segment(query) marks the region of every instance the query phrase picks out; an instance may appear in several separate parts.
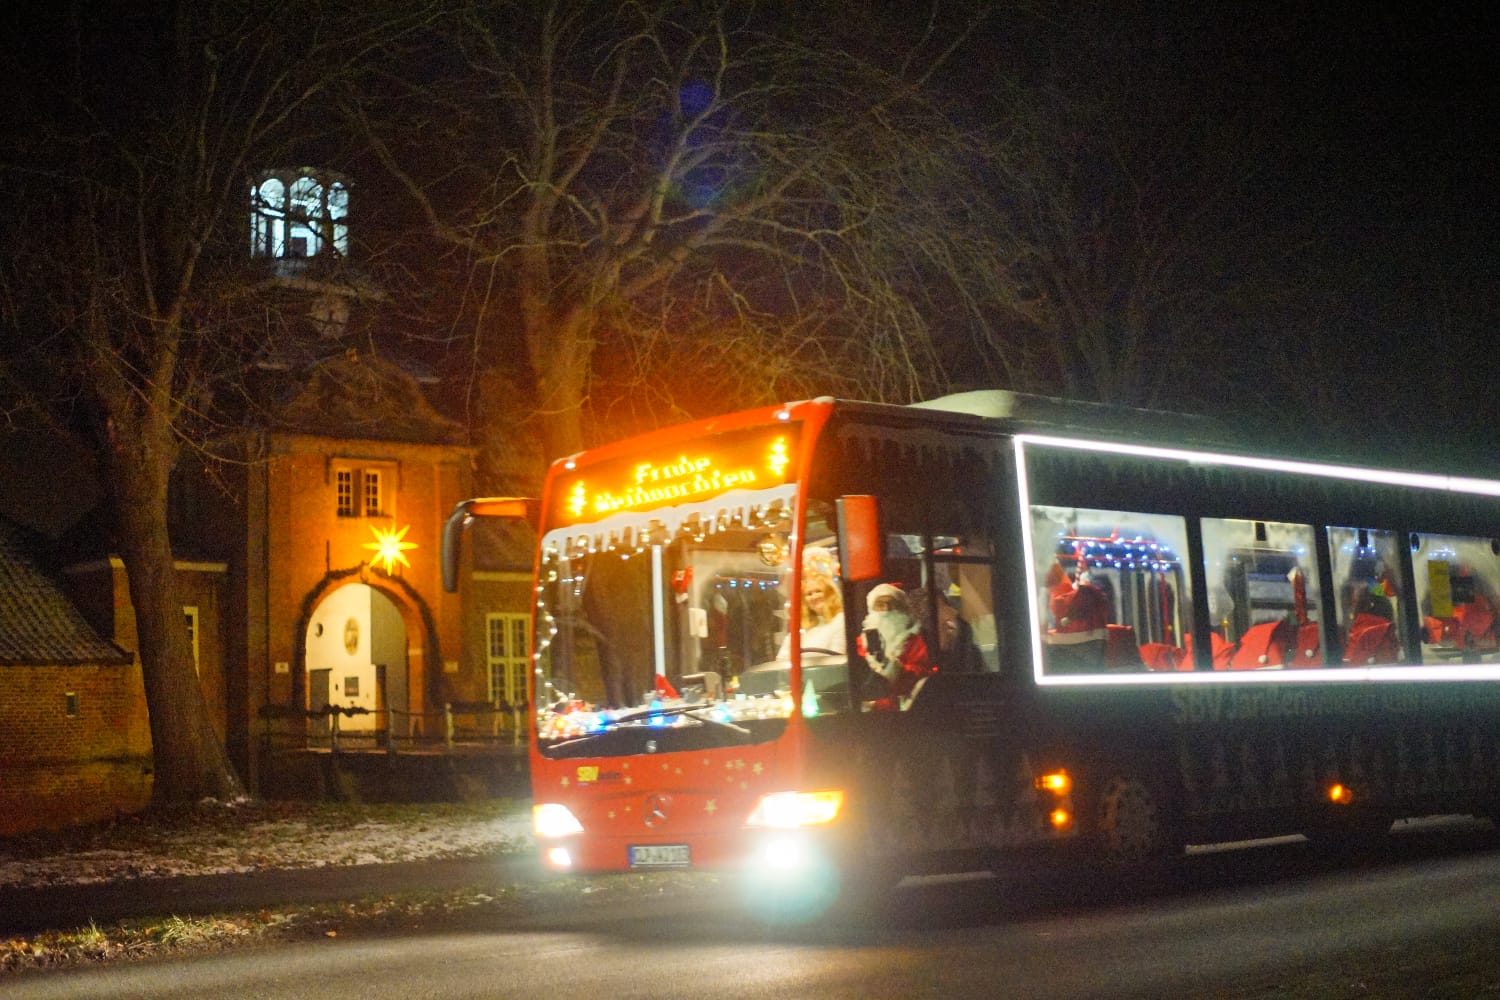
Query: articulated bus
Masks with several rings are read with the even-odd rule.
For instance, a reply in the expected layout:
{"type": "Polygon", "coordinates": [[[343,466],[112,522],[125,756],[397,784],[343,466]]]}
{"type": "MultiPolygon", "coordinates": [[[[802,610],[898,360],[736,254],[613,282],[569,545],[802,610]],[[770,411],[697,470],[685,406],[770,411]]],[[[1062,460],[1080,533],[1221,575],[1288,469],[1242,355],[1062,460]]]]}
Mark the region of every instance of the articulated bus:
{"type": "MultiPolygon", "coordinates": [[[[565,871],[737,867],[768,893],[810,886],[829,899],[850,881],[1012,866],[1032,852],[1071,849],[1119,866],[1161,862],[1191,845],[1291,834],[1370,838],[1406,816],[1495,813],[1500,787],[1500,482],[1256,456],[1227,444],[1207,422],[991,391],[902,406],[818,398],[706,420],[580,453],[552,465],[539,503],[529,722],[535,832],[546,866],[565,871]]],[[[476,516],[518,514],[517,501],[475,500],[458,505],[445,534],[445,571],[452,587],[463,527],[476,516]]]]}

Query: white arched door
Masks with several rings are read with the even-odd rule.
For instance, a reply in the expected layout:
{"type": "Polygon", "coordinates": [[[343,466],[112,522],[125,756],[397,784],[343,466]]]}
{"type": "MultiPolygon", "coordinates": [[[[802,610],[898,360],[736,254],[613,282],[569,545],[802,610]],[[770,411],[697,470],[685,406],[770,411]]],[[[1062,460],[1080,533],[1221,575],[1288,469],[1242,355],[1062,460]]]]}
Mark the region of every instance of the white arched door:
{"type": "Polygon", "coordinates": [[[407,672],[405,628],[398,609],[388,597],[365,584],[354,583],[331,592],[319,604],[310,619],[306,639],[306,660],[310,708],[320,708],[320,702],[346,708],[364,708],[365,713],[340,716],[339,729],[348,732],[371,731],[393,725],[399,734],[407,733],[407,672]]]}

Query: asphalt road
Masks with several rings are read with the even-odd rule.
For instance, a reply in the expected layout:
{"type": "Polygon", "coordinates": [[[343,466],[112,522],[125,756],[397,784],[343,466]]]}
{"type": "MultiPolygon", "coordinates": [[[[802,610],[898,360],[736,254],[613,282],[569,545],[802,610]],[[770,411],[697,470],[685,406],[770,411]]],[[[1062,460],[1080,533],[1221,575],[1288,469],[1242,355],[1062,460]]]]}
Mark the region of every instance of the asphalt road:
{"type": "Polygon", "coordinates": [[[1064,873],[996,878],[908,880],[883,906],[851,919],[772,929],[747,920],[731,898],[697,892],[651,894],[450,930],[279,945],[202,957],[18,976],[3,985],[6,1000],[52,997],[257,998],[461,998],[607,996],[613,998],[955,997],[1072,998],[1279,996],[1310,976],[1347,984],[1318,996],[1460,996],[1407,983],[1407,991],[1373,991],[1360,981],[1361,972],[1388,962],[1422,963],[1421,954],[1456,941],[1492,941],[1500,932],[1500,852],[1492,837],[1442,836],[1407,840],[1388,854],[1368,859],[1331,858],[1300,843],[1190,858],[1172,877],[1147,884],[1064,873]]]}

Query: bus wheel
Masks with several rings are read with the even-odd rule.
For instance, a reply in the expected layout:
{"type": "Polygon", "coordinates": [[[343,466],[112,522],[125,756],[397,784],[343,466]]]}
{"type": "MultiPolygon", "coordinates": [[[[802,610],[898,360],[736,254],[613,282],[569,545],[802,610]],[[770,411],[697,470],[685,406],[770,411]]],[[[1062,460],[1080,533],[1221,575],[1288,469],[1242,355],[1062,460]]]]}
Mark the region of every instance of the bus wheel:
{"type": "Polygon", "coordinates": [[[1106,780],[1101,789],[1097,804],[1096,825],[1098,847],[1105,861],[1120,867],[1138,867],[1152,865],[1165,861],[1178,849],[1166,803],[1152,785],[1136,777],[1117,775],[1106,780]]]}

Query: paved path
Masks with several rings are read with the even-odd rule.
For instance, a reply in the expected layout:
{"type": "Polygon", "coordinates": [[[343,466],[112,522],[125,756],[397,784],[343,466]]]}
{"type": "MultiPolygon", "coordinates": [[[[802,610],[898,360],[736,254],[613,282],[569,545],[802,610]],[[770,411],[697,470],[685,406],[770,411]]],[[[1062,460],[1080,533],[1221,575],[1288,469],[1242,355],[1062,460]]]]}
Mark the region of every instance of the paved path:
{"type": "Polygon", "coordinates": [[[476,858],[261,871],[247,873],[140,879],[100,884],[0,889],[0,934],[30,934],[41,931],[115,922],[126,918],[152,916],[191,916],[293,904],[324,903],[389,893],[469,887],[495,888],[541,877],[537,862],[531,853],[476,858]]]}

